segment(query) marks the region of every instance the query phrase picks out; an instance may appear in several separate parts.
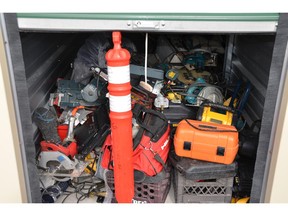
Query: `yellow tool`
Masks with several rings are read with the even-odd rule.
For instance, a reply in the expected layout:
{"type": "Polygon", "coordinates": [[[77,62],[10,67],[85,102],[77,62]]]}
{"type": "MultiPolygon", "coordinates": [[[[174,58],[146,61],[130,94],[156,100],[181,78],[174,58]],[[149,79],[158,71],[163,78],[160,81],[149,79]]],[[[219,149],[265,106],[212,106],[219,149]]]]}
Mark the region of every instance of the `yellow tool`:
{"type": "Polygon", "coordinates": [[[182,100],[182,96],[180,94],[172,92],[169,92],[167,95],[168,100],[172,100],[170,101],[175,100],[180,100],[181,101],[182,100]]]}
{"type": "Polygon", "coordinates": [[[203,113],[201,121],[207,122],[211,122],[226,125],[231,125],[232,123],[233,116],[232,112],[228,111],[224,111],[226,112],[224,113],[215,112],[212,107],[204,107],[203,113]]]}
{"type": "Polygon", "coordinates": [[[250,199],[250,197],[241,198],[237,198],[233,197],[232,196],[231,203],[241,204],[248,203],[250,199]]]}
{"type": "Polygon", "coordinates": [[[90,173],[93,171],[95,174],[96,170],[96,166],[95,155],[92,153],[91,153],[87,155],[85,159],[85,161],[90,162],[87,167],[86,167],[84,171],[89,174],[90,173]]]}
{"type": "Polygon", "coordinates": [[[177,73],[173,70],[169,70],[167,73],[166,77],[171,80],[175,80],[175,78],[177,75],[177,73]]]}
{"type": "Polygon", "coordinates": [[[233,117],[233,113],[231,108],[222,105],[210,103],[208,103],[199,107],[199,110],[197,115],[197,119],[204,122],[209,122],[226,125],[232,125],[233,117]]]}
{"type": "Polygon", "coordinates": [[[251,197],[244,197],[246,198],[242,198],[238,199],[236,203],[242,204],[247,203],[249,202],[250,198],[251,197]]]}
{"type": "MultiPolygon", "coordinates": [[[[225,106],[229,106],[230,102],[232,98],[231,96],[229,99],[228,97],[228,99],[224,101],[223,105],[225,106]]],[[[237,98],[236,98],[233,103],[233,107],[235,108],[237,104],[238,101],[237,98]]]]}

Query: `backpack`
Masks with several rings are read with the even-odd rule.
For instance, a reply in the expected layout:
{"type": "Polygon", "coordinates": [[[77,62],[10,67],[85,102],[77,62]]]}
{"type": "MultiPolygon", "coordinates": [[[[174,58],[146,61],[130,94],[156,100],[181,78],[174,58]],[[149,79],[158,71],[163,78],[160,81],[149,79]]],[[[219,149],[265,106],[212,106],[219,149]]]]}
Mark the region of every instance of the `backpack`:
{"type": "MultiPolygon", "coordinates": [[[[170,126],[167,119],[163,114],[158,111],[153,110],[145,108],[144,106],[139,104],[135,104],[133,111],[133,116],[140,127],[138,132],[133,141],[133,156],[134,177],[138,178],[146,178],[143,176],[148,176],[150,177],[155,176],[161,172],[166,166],[165,164],[167,160],[170,147],[170,126]]],[[[104,169],[108,169],[113,170],[113,155],[111,139],[111,134],[109,134],[106,139],[102,148],[103,153],[102,158],[101,165],[104,169]]]]}

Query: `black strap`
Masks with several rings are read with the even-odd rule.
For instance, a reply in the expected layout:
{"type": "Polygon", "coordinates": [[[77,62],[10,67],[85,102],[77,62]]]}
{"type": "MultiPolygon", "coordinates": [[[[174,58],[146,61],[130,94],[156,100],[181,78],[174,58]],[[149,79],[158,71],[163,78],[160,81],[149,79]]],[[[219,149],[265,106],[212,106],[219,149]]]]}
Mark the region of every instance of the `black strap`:
{"type": "Polygon", "coordinates": [[[236,110],[228,106],[223,106],[225,105],[209,102],[204,102],[200,105],[203,106],[209,106],[215,108],[222,109],[233,113],[233,112],[236,110]]]}
{"type": "Polygon", "coordinates": [[[153,137],[163,130],[163,126],[164,127],[168,124],[168,120],[166,119],[165,115],[157,111],[150,109],[148,109],[144,106],[136,103],[133,109],[133,115],[136,120],[137,124],[142,128],[151,133],[153,137]],[[163,125],[158,128],[157,130],[152,130],[155,128],[153,128],[149,125],[145,124],[143,120],[143,113],[150,114],[158,117],[163,120],[163,125]]]}
{"type": "Polygon", "coordinates": [[[110,152],[109,156],[108,169],[113,170],[114,165],[113,167],[112,153],[112,145],[108,146],[107,147],[108,151],[110,152]]]}
{"type": "Polygon", "coordinates": [[[185,120],[188,124],[189,125],[195,129],[198,130],[202,131],[217,132],[239,132],[236,130],[225,130],[217,129],[217,127],[214,127],[207,125],[206,126],[204,121],[203,124],[204,125],[199,125],[198,127],[192,124],[186,119],[185,120]]]}
{"type": "Polygon", "coordinates": [[[165,170],[167,169],[165,168],[167,168],[165,163],[158,153],[154,154],[154,159],[162,165],[165,170]]]}

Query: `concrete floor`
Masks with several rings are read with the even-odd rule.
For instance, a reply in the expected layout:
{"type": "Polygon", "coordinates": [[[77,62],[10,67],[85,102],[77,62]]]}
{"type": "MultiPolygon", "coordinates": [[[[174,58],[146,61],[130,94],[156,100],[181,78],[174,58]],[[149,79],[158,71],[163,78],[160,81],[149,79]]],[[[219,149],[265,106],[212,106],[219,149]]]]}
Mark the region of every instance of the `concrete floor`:
{"type": "MultiPolygon", "coordinates": [[[[66,198],[67,195],[64,194],[59,197],[56,202],[57,203],[62,203],[64,199],[64,203],[77,203],[77,201],[81,196],[82,195],[78,193],[78,194],[75,193],[70,195],[66,198]]],[[[174,198],[173,186],[171,183],[171,186],[165,202],[166,203],[175,203],[174,198]]],[[[94,197],[88,197],[78,202],[81,203],[97,203],[97,196],[92,196],[94,197]]],[[[76,189],[70,188],[68,188],[67,191],[73,191],[76,189]]]]}

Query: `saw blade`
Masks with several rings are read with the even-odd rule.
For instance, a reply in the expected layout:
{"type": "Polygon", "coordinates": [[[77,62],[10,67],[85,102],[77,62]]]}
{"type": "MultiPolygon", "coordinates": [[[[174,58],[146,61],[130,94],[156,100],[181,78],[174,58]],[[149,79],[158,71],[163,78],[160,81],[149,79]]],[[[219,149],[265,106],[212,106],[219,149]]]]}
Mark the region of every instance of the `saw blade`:
{"type": "Polygon", "coordinates": [[[39,169],[40,175],[47,175],[53,177],[55,180],[60,181],[66,181],[74,177],[76,177],[80,176],[89,163],[84,161],[80,161],[76,159],[74,161],[62,153],[57,151],[44,151],[39,154],[38,161],[38,166],[42,169],[39,169]]]}

